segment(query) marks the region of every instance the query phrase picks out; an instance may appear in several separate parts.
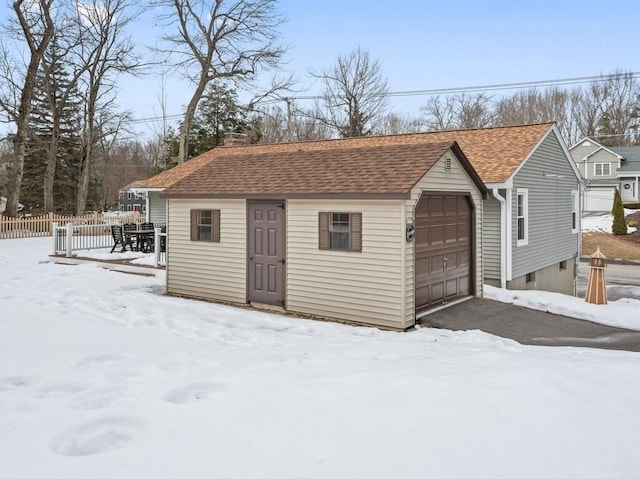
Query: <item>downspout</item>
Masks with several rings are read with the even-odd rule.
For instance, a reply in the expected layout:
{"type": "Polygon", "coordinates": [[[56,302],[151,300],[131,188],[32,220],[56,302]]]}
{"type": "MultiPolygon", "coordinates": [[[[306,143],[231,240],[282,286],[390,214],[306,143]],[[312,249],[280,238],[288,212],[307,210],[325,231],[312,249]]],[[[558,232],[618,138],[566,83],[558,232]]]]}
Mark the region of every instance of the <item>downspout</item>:
{"type": "Polygon", "coordinates": [[[500,270],[500,286],[502,289],[506,289],[506,267],[507,259],[506,261],[507,249],[507,233],[506,202],[504,197],[500,196],[498,188],[493,188],[492,193],[495,199],[499,201],[500,205],[501,231],[501,249],[500,259],[501,263],[500,270]]]}

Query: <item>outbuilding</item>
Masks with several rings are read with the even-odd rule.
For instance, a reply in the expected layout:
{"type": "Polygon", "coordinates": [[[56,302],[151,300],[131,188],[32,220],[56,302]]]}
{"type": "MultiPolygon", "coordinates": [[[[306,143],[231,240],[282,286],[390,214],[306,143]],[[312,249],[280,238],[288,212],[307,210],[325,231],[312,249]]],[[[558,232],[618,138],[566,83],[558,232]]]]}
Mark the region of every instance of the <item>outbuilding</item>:
{"type": "Polygon", "coordinates": [[[482,205],[488,190],[456,142],[425,141],[343,148],[337,140],[332,147],[319,147],[318,143],[301,143],[283,151],[247,146],[239,153],[224,156],[224,150],[164,190],[160,196],[166,198],[168,228],[167,293],[227,303],[274,308],[305,315],[401,330],[412,327],[421,315],[438,307],[482,293],[483,272],[482,249],[482,205]]]}

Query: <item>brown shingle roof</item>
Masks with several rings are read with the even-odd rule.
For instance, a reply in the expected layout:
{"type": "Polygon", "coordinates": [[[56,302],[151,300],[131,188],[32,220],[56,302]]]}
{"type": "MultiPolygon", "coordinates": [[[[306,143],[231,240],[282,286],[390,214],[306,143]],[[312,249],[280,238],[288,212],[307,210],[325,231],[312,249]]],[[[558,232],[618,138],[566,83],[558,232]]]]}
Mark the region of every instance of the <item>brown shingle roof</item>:
{"type": "Polygon", "coordinates": [[[352,148],[370,148],[394,145],[411,145],[454,141],[458,143],[484,183],[502,183],[508,180],[515,171],[552,127],[553,123],[539,124],[467,130],[456,130],[410,134],[368,137],[263,145],[252,145],[215,148],[174,168],[146,180],[138,188],[167,188],[217,158],[223,156],[256,156],[262,154],[268,154],[333,150],[344,150],[352,148]]]}
{"type": "Polygon", "coordinates": [[[248,148],[244,155],[219,156],[166,190],[165,194],[170,197],[248,197],[255,195],[265,198],[271,195],[282,197],[302,197],[324,195],[334,195],[354,197],[406,197],[412,188],[451,147],[463,162],[468,162],[455,143],[445,142],[401,145],[388,145],[372,147],[260,153],[248,148]]]}

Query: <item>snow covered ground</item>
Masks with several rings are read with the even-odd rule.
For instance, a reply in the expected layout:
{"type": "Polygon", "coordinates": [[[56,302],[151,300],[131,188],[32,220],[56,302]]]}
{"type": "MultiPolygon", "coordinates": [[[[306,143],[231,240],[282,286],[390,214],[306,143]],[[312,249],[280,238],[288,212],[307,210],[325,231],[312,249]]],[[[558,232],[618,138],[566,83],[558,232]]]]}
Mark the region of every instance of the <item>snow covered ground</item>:
{"type": "MultiPolygon", "coordinates": [[[[600,215],[595,215],[582,218],[582,231],[587,232],[591,231],[611,233],[612,232],[613,216],[610,214],[604,214],[600,215]]],[[[637,231],[637,227],[627,227],[627,232],[630,233],[637,231]]],[[[624,209],[625,216],[638,210],[624,209]]]]}
{"type": "Polygon", "coordinates": [[[638,475],[640,354],[592,349],[525,346],[476,331],[462,332],[424,329],[404,334],[318,322],[163,296],[163,279],[110,272],[94,265],[66,266],[49,263],[50,238],[0,240],[0,478],[145,478],[505,478],[630,478],[638,475]]]}

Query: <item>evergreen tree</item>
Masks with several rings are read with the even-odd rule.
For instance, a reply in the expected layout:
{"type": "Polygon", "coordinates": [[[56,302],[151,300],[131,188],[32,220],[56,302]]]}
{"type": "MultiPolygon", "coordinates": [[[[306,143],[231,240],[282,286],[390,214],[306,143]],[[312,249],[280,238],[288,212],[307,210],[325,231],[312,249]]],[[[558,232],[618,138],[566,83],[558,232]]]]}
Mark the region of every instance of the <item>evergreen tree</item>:
{"type": "Polygon", "coordinates": [[[624,215],[624,209],[620,194],[618,189],[616,188],[614,195],[614,201],[612,213],[613,215],[613,220],[612,231],[614,235],[627,235],[627,227],[624,215]]]}
{"type": "MultiPolygon", "coordinates": [[[[249,133],[251,123],[244,108],[239,104],[236,90],[220,82],[216,82],[209,85],[203,99],[198,106],[189,134],[189,142],[188,159],[196,156],[224,143],[224,133],[249,133]]],[[[170,157],[176,157],[178,153],[179,136],[176,132],[170,139],[170,157]]]]}
{"type": "Polygon", "coordinates": [[[74,84],[62,66],[62,62],[56,53],[56,42],[54,41],[46,53],[36,80],[36,86],[29,123],[30,132],[22,186],[21,200],[28,210],[36,213],[54,210],[66,212],[72,212],[75,204],[81,143],[79,134],[81,117],[80,110],[80,100],[74,84]],[[50,200],[46,202],[47,175],[52,175],[48,178],[50,200]],[[43,71],[46,66],[48,75],[43,71]]]}

